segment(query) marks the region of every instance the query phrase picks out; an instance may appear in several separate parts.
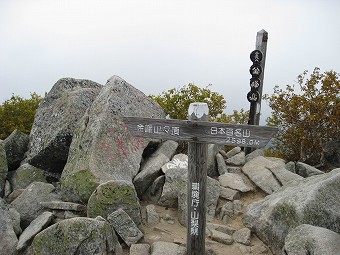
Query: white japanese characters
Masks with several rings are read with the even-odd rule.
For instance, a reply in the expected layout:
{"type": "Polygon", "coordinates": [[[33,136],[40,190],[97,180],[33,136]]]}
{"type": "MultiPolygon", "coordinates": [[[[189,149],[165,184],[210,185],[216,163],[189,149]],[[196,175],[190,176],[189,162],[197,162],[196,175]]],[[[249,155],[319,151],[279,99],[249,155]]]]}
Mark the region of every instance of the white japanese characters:
{"type": "Polygon", "coordinates": [[[191,203],[192,209],[190,213],[190,234],[193,235],[197,236],[198,235],[199,221],[199,214],[198,209],[200,201],[199,192],[200,190],[199,183],[192,183],[191,192],[191,203]]]}
{"type": "Polygon", "coordinates": [[[148,124],[142,125],[144,124],[138,124],[137,127],[137,131],[142,133],[157,134],[166,134],[175,136],[179,136],[180,134],[180,127],[172,126],[165,126],[148,124]]]}

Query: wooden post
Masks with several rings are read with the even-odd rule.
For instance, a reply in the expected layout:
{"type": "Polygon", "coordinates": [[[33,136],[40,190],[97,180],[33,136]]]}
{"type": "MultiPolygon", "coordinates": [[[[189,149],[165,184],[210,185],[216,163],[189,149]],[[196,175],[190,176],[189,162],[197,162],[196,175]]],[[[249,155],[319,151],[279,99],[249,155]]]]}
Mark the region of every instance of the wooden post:
{"type": "Polygon", "coordinates": [[[255,125],[259,125],[260,119],[261,102],[262,96],[263,87],[264,75],[265,65],[266,55],[268,36],[268,32],[262,29],[261,31],[257,32],[256,41],[256,50],[258,50],[262,52],[263,57],[261,63],[262,68],[262,72],[259,77],[261,86],[259,87],[258,91],[260,96],[258,102],[257,100],[256,106],[255,125]]]}
{"type": "MultiPolygon", "coordinates": [[[[205,204],[206,200],[207,165],[207,144],[205,143],[189,142],[188,153],[188,171],[187,194],[187,214],[187,255],[200,255],[205,254],[205,239],[206,217],[206,208],[205,204]]],[[[206,103],[191,103],[188,111],[190,121],[208,121],[209,110],[206,103]]]]}

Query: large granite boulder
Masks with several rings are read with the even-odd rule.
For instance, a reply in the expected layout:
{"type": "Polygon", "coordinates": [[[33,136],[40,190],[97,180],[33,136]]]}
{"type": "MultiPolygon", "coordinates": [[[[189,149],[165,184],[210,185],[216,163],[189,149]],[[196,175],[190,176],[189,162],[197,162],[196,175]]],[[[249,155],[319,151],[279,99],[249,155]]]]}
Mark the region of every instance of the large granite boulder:
{"type": "Polygon", "coordinates": [[[9,171],[11,171],[17,169],[20,165],[20,163],[24,158],[28,148],[29,139],[29,135],[26,134],[18,130],[16,130],[11,133],[11,135],[6,138],[3,142],[4,143],[7,157],[9,171]]]}
{"type": "Polygon", "coordinates": [[[248,208],[243,220],[246,226],[250,228],[264,242],[268,245],[274,254],[280,254],[283,247],[285,238],[290,230],[302,224],[307,224],[327,228],[337,233],[340,233],[340,167],[326,174],[313,176],[308,178],[291,181],[275,192],[262,200],[251,204],[248,208]]]}
{"type": "Polygon", "coordinates": [[[132,219],[137,225],[141,225],[141,211],[139,201],[134,187],[132,183],[127,181],[121,180],[117,180],[113,181],[109,181],[105,183],[99,185],[93,193],[88,201],[87,210],[87,216],[93,218],[97,216],[101,216],[106,218],[113,212],[120,208],[124,210],[132,219]]]}
{"type": "Polygon", "coordinates": [[[165,116],[163,110],[159,105],[122,79],[117,76],[112,76],[103,88],[87,112],[79,123],[79,127],[76,132],[70,148],[69,157],[62,174],[61,181],[61,187],[64,199],[69,201],[86,203],[89,197],[98,185],[109,180],[124,180],[131,181],[139,171],[143,151],[146,146],[148,140],[132,136],[125,125],[122,120],[122,116],[132,116],[162,118],[165,116]]]}
{"type": "Polygon", "coordinates": [[[8,171],[8,167],[6,153],[3,142],[0,142],[0,197],[3,197],[5,192],[5,188],[6,178],[8,171]]]}
{"type": "Polygon", "coordinates": [[[79,120],[84,114],[88,107],[90,106],[102,87],[102,85],[89,80],[84,80],[69,78],[64,78],[57,81],[49,93],[45,97],[37,110],[31,132],[30,136],[29,151],[27,158],[30,164],[48,171],[53,172],[61,173],[67,160],[70,144],[79,120]]]}
{"type": "Polygon", "coordinates": [[[82,217],[73,218],[61,221],[47,228],[35,236],[32,244],[33,250],[33,254],[47,254],[51,255],[70,254],[116,254],[115,250],[116,250],[118,239],[108,222],[101,220],[82,217]]]}
{"type": "Polygon", "coordinates": [[[178,146],[178,142],[167,140],[159,145],[156,151],[149,157],[144,161],[140,168],[140,172],[136,175],[133,181],[138,195],[139,197],[147,190],[157,177],[161,176],[161,169],[163,165],[170,161],[175,153],[178,146]]]}
{"type": "Polygon", "coordinates": [[[289,232],[285,239],[285,242],[283,254],[290,255],[310,254],[317,255],[338,255],[340,252],[340,235],[328,229],[305,224],[302,224],[289,232]]]}
{"type": "Polygon", "coordinates": [[[21,220],[21,225],[25,228],[36,218],[45,211],[44,206],[39,202],[47,202],[56,200],[60,200],[60,196],[55,193],[55,187],[51,184],[40,182],[34,182],[28,186],[15,200],[11,202],[10,207],[15,209],[19,212],[21,220]]]}

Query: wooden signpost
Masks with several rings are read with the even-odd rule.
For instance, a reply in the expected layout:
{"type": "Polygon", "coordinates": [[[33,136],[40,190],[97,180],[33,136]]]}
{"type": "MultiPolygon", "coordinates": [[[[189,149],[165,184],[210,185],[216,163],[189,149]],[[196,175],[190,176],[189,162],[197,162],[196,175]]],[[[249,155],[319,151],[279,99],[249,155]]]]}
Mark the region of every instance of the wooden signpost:
{"type": "Polygon", "coordinates": [[[226,124],[222,123],[208,122],[209,109],[206,103],[191,103],[188,110],[189,120],[178,120],[129,117],[123,117],[123,120],[132,134],[136,136],[148,138],[156,138],[168,140],[180,140],[189,142],[188,153],[188,174],[187,191],[188,197],[187,204],[188,208],[187,227],[187,255],[200,255],[205,254],[205,235],[206,217],[205,213],[206,209],[205,204],[207,173],[207,143],[218,144],[253,147],[264,147],[277,130],[275,127],[226,124]]]}

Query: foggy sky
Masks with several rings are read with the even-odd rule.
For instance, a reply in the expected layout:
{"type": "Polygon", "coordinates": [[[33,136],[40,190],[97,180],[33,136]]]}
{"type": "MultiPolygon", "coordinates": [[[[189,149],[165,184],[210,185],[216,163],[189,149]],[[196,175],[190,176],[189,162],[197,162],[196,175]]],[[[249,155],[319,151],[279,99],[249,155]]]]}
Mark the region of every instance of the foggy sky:
{"type": "MultiPolygon", "coordinates": [[[[57,80],[64,77],[88,79],[104,84],[113,75],[118,75],[147,95],[151,94],[156,95],[171,88],[178,87],[191,83],[203,87],[212,84],[209,88],[223,95],[227,102],[227,112],[231,113],[233,109],[249,109],[249,104],[245,96],[249,90],[249,68],[251,64],[248,54],[255,49],[256,33],[264,28],[269,34],[263,92],[272,94],[274,85],[294,84],[297,76],[305,70],[311,71],[317,66],[323,71],[333,70],[340,73],[340,1],[334,0],[260,0],[256,1],[248,0],[208,0],[204,1],[172,0],[35,0],[0,0],[0,103],[10,98],[13,93],[29,99],[30,92],[35,92],[41,95],[49,91],[57,80]]],[[[264,118],[269,114],[269,107],[263,106],[264,118]]]]}

